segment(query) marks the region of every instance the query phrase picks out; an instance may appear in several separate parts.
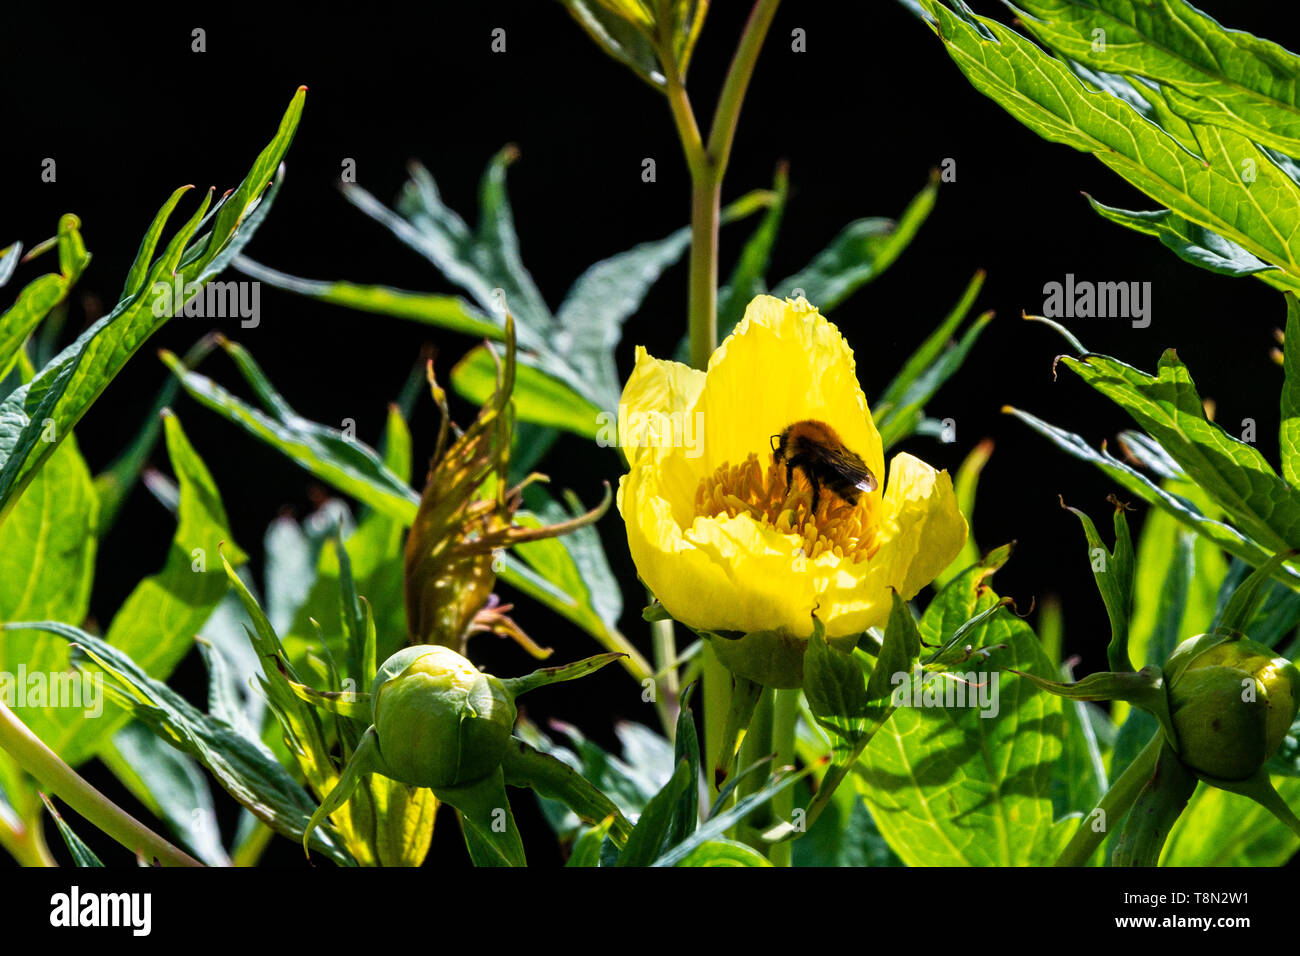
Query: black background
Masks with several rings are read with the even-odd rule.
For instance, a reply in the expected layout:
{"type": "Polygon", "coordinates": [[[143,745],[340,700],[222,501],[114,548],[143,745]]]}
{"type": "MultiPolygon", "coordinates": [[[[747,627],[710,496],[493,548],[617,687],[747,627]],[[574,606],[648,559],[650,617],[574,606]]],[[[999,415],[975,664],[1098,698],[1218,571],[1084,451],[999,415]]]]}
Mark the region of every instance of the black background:
{"type": "MultiPolygon", "coordinates": [[[[60,213],[77,212],[94,261],[78,286],[66,338],[113,302],[151,215],[177,185],[237,185],[300,83],[310,88],[278,203],[247,251],[253,258],[292,274],[438,292],[455,291],[430,265],[348,204],[336,190],[342,159],[355,158],[359,183],[383,201],[393,200],[412,157],[429,167],[448,203],[474,222],[477,180],[490,155],[509,142],[522,151],[508,178],[524,260],[552,308],[588,264],[687,223],[690,184],[664,99],[598,50],[556,2],[486,2],[396,9],[368,3],[342,16],[308,8],[200,11],[134,17],[104,8],[75,15],[58,6],[0,14],[0,103],[0,245],[19,239],[28,247],[54,233],[60,213]],[[491,53],[491,30],[506,29],[507,52],[491,53]],[[39,179],[45,157],[57,159],[57,183],[39,179]],[[206,29],[207,52],[190,52],[195,27],[206,29]],[[656,159],[657,182],[640,180],[644,157],[656,159]]],[[[1056,594],[1066,610],[1066,650],[1081,656],[1080,673],[1101,668],[1108,632],[1076,518],[1061,510],[1057,496],[1103,520],[1112,486],[1088,466],[1064,455],[999,409],[1013,403],[1099,444],[1129,422],[1068,372],[1054,382],[1051,358],[1064,347],[1054,331],[1018,319],[1042,308],[1044,283],[1065,278],[1153,282],[1153,322],[1144,330],[1117,319],[1075,319],[1070,326],[1087,346],[1150,370],[1165,347],[1176,347],[1227,426],[1254,417],[1263,451],[1274,460],[1281,372],[1267,357],[1284,314],[1282,298],[1257,281],[1214,276],[1179,261],[1155,241],[1103,221],[1089,209],[1080,191],[1126,209],[1156,207],[1091,157],[1042,141],[969,87],[930,30],[897,3],[786,2],[777,13],[741,118],[723,201],[769,184],[777,161],[790,162],[791,197],[769,275],[773,282],[805,265],[851,218],[898,214],[945,157],[956,160],[957,181],[942,185],[936,209],[900,260],[831,315],[856,350],[860,380],[873,397],[955,300],[977,267],[990,275],[976,307],[998,312],[965,367],[927,409],[958,424],[955,445],[917,437],[901,447],[950,471],[985,436],[997,444],[980,486],[974,533],[984,550],[1014,538],[1019,548],[997,584],[1022,607],[1056,594]],[[807,53],[791,52],[791,30],[806,30],[807,53]]],[[[301,414],[330,424],[353,418],[364,441],[378,442],[385,413],[427,342],[436,346],[442,376],[474,342],[424,326],[312,303],[263,286],[261,327],[223,329],[248,347],[301,414]]],[[[260,569],[260,538],[278,512],[309,513],[315,481],[275,453],[182,396],[174,407],[223,492],[236,536],[260,569]]],[[[137,430],[166,374],[155,349],[183,351],[210,329],[206,321],[177,319],[144,346],[77,428],[91,469],[101,469],[137,430]]],[[[92,614],[105,624],[139,578],[160,568],[173,530],[170,516],[138,487],[101,545],[92,614]]],[[[613,667],[577,685],[529,696],[533,718],[562,717],[608,746],[617,719],[655,722],[637,687],[613,667]]],[[[625,374],[636,343],[668,356],[685,328],[686,268],[683,262],[653,289],[617,352],[625,374]]],[[[749,5],[715,1],[693,60],[688,86],[705,125],[749,5]]],[[[555,483],[595,502],[603,479],[617,481],[618,459],[566,435],[544,463],[555,483]]],[[[625,591],[624,631],[649,653],[639,591],[616,513],[600,526],[625,591]]],[[[591,640],[542,608],[521,611],[523,626],[567,660],[595,652],[591,640]]],[[[1207,0],[1201,5],[1221,20],[1296,48],[1300,38],[1261,6],[1207,0]]],[[[516,647],[480,637],[471,650],[479,663],[504,676],[532,667],[516,647]]],[[[536,862],[556,860],[527,796],[514,801],[536,862]]],[[[418,464],[430,451],[437,417],[426,399],[413,420],[418,464]]],[[[751,223],[724,228],[722,274],[726,275],[751,223]]],[[[201,370],[239,392],[234,366],[216,355],[201,370]]],[[[460,859],[454,827],[441,826],[433,859],[460,859]]],[[[174,682],[197,691],[202,668],[192,655],[174,682]]],[[[54,266],[48,257],[20,269],[11,291],[54,266]]],[[[267,862],[301,861],[287,841],[276,842],[267,862]]],[[[986,1],[976,9],[1009,22],[1006,10],[986,1]]]]}

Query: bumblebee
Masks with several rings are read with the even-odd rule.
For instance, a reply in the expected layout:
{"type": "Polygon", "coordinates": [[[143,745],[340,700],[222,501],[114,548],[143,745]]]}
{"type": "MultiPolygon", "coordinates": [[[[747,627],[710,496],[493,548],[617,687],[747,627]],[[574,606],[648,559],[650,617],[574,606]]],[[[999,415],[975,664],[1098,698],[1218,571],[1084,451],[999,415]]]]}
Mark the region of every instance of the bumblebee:
{"type": "Polygon", "coordinates": [[[785,466],[787,485],[791,483],[794,468],[800,468],[812,487],[812,513],[816,512],[822,486],[850,505],[856,505],[861,492],[870,493],[878,487],[877,479],[860,457],[844,445],[835,431],[826,423],[816,420],[802,420],[792,424],[771,439],[775,462],[785,466]]]}

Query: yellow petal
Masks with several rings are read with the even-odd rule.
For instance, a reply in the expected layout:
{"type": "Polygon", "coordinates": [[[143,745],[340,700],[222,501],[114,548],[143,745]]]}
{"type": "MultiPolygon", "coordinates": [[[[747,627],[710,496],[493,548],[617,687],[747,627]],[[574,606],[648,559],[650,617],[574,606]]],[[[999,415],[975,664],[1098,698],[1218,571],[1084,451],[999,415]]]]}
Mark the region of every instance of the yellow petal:
{"type": "Polygon", "coordinates": [[[804,300],[785,300],[759,295],[748,306],[743,319],[710,359],[707,380],[698,404],[704,418],[703,465],[706,474],[725,463],[737,464],[754,452],[770,455],[772,437],[799,420],[814,419],[830,424],[846,447],[860,456],[878,478],[883,474],[883,448],[857,377],[853,353],[837,328],[804,300]]]}
{"type": "MultiPolygon", "coordinates": [[[[651,356],[643,346],[637,346],[634,370],[623,390],[619,411],[620,442],[630,465],[646,447],[654,445],[694,445],[697,451],[701,439],[694,410],[706,378],[705,373],[678,362],[658,359],[651,356]]],[[[683,447],[684,452],[691,452],[691,447],[683,447]]]]}
{"type": "Polygon", "coordinates": [[[949,475],[910,455],[899,453],[892,461],[884,499],[885,519],[882,525],[879,550],[872,560],[873,565],[888,569],[888,583],[905,599],[910,599],[947,567],[960,551],[968,532],[967,524],[958,506],[949,475]]]}

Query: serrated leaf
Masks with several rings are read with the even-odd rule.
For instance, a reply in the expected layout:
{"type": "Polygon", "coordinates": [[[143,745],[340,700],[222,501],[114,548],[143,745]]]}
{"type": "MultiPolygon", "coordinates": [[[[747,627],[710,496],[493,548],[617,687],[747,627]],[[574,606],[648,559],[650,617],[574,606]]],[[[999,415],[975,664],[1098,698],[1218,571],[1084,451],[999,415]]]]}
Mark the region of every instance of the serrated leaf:
{"type": "MultiPolygon", "coordinates": [[[[31,625],[75,644],[74,663],[81,657],[81,666],[104,670],[106,690],[148,727],[176,747],[198,759],[236,800],[273,829],[299,843],[316,804],[264,748],[252,743],[224,723],[202,713],[161,682],[152,679],[116,648],[77,628],[55,622],[36,622],[31,625]]],[[[311,836],[313,848],[346,866],[352,860],[333,838],[319,829],[311,836]]]]}
{"type": "Polygon", "coordinates": [[[1271,552],[1300,546],[1300,494],[1277,475],[1259,449],[1228,434],[1222,427],[1208,420],[1189,371],[1171,348],[1164,353],[1153,376],[1106,356],[1089,354],[1079,358],[1063,357],[1060,362],[1130,414],[1233,521],[1237,527],[1271,552]]]}
{"type": "MultiPolygon", "coordinates": [[[[77,217],[69,214],[60,219],[57,240],[60,246],[60,272],[41,276],[23,288],[12,306],[0,314],[0,379],[4,378],[12,368],[20,350],[30,335],[44,318],[64,301],[90,260],[79,235],[80,222],[77,217]]],[[[17,247],[10,247],[14,252],[0,260],[0,270],[11,271],[17,264],[17,247]]]]}
{"type": "MultiPolygon", "coordinates": [[[[1020,419],[1073,456],[1096,465],[1128,491],[1143,500],[1167,512],[1178,521],[1227,551],[1255,566],[1265,563],[1274,553],[1249,536],[1228,524],[1208,516],[1189,500],[1161,487],[1128,465],[1108,453],[1104,448],[1096,451],[1077,435],[1058,428],[1022,410],[1009,408],[1004,410],[1020,419]]],[[[1278,579],[1300,590],[1300,574],[1285,564],[1278,572],[1278,579]]]]}
{"type": "MultiPolygon", "coordinates": [[[[108,314],[94,323],[35,376],[0,403],[0,521],[6,516],[39,468],[148,337],[171,317],[166,309],[156,316],[153,296],[138,294],[121,300],[108,314]]],[[[203,282],[212,277],[247,242],[270,206],[271,197],[262,194],[292,141],[301,114],[306,88],[302,88],[294,96],[273,138],[234,193],[217,214],[212,231],[191,243],[211,199],[211,191],[196,213],[176,235],[146,275],[143,288],[152,288],[155,281],[203,282]]]]}
{"type": "Polygon", "coordinates": [[[1138,232],[1157,238],[1183,260],[1214,273],[1232,276],[1256,276],[1265,281],[1288,288],[1300,288],[1300,281],[1248,252],[1240,246],[1201,226],[1178,216],[1169,210],[1134,211],[1108,206],[1087,195],[1090,206],[1104,218],[1138,232]]]}
{"type": "MultiPolygon", "coordinates": [[[[950,56],[975,88],[1043,138],[1090,153],[1143,192],[1184,219],[1200,225],[1295,278],[1300,278],[1300,187],[1274,156],[1243,133],[1225,126],[1193,126],[1197,149],[1167,132],[1125,100],[1084,84],[1066,65],[1002,24],[970,13],[964,4],[954,11],[936,0],[922,0],[921,4],[950,56]]],[[[1166,89],[1166,98],[1187,107],[1189,98],[1166,89]]]]}
{"type": "Polygon", "coordinates": [[[207,377],[188,369],[170,352],[162,352],[162,358],[191,396],[253,436],[277,449],[316,476],[371,507],[407,524],[413,519],[419,500],[418,495],[388,469],[377,452],[340,430],[312,422],[296,414],[276,391],[245,349],[229,342],[226,350],[238,359],[240,370],[268,407],[268,412],[259,411],[236,397],[207,377]]]}
{"type": "Polygon", "coordinates": [[[1189,121],[1224,126],[1282,151],[1295,154],[1300,151],[1300,59],[1279,45],[1241,30],[1229,30],[1181,0],[1160,0],[1139,3],[1129,0],[1015,0],[1015,7],[1026,30],[1061,56],[1108,72],[1141,76],[1162,85],[1172,108],[1189,121]]]}
{"type": "MultiPolygon", "coordinates": [[[[1061,757],[1064,726],[1060,702],[1015,675],[996,678],[991,666],[983,673],[967,674],[968,681],[999,681],[990,695],[997,712],[986,718],[981,707],[899,706],[863,753],[855,779],[889,845],[909,865],[1022,865],[1048,863],[1053,856],[1051,782],[1054,763],[1061,757]]],[[[949,621],[970,619],[998,604],[998,598],[984,582],[991,568],[976,566],[952,581],[928,607],[920,626],[930,643],[955,629],[949,621]]],[[[996,655],[997,664],[1050,676],[1055,673],[1029,626],[1007,610],[998,610],[965,640],[977,649],[1006,644],[996,655]]]]}
{"type": "Polygon", "coordinates": [[[254,279],[275,287],[320,301],[359,311],[398,317],[473,336],[500,339],[504,336],[503,328],[460,297],[414,292],[378,285],[364,285],[343,281],[320,281],[303,279],[277,271],[240,254],[231,263],[237,270],[254,279]]]}

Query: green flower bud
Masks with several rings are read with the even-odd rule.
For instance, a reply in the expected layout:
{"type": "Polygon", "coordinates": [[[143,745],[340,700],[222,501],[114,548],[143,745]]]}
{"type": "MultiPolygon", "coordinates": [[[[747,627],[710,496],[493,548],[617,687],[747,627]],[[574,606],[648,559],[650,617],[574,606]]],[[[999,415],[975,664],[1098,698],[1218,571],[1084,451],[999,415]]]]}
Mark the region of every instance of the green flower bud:
{"type": "Polygon", "coordinates": [[[1182,762],[1201,775],[1225,781],[1241,781],[1253,776],[1274,753],[1290,729],[1300,703],[1300,671],[1286,659],[1276,656],[1269,648],[1239,636],[1201,635],[1185,642],[1176,649],[1165,668],[1169,678],[1169,699],[1172,721],[1182,762]]]}
{"type": "Polygon", "coordinates": [[[410,785],[435,788],[460,786],[482,779],[499,767],[517,717],[513,699],[500,679],[479,671],[471,662],[447,646],[421,645],[405,648],[388,659],[378,671],[372,688],[374,719],[382,759],[390,776],[410,785]]]}

